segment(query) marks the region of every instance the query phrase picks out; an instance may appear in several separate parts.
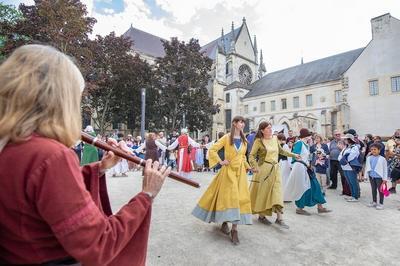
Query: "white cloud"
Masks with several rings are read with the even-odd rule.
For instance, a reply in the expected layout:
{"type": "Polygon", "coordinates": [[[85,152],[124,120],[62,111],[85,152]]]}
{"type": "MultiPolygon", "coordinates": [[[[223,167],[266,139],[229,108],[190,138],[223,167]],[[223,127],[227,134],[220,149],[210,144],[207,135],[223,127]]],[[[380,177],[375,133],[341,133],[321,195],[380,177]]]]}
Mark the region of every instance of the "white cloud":
{"type": "Polygon", "coordinates": [[[103,12],[106,14],[113,14],[116,12],[112,9],[108,8],[103,8],[103,12]]]}

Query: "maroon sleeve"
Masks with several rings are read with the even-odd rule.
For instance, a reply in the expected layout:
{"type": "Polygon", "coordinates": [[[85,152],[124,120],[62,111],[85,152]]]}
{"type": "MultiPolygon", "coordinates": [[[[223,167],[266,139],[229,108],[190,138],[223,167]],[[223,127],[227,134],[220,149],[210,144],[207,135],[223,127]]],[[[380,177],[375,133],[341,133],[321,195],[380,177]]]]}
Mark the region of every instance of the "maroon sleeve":
{"type": "Polygon", "coordinates": [[[31,179],[34,183],[34,196],[36,207],[43,218],[51,228],[56,237],[67,252],[85,265],[107,265],[123,256],[125,251],[132,246],[136,246],[136,257],[130,255],[131,265],[141,265],[146,255],[147,241],[151,211],[151,200],[144,192],[137,195],[116,214],[108,217],[104,216],[93,200],[90,193],[86,190],[81,171],[73,151],[63,150],[48,158],[40,171],[35,172],[31,179]]]}
{"type": "Polygon", "coordinates": [[[90,164],[81,167],[81,172],[83,176],[85,185],[87,189],[91,195],[93,200],[100,209],[108,216],[112,215],[112,211],[108,195],[105,174],[99,175],[100,171],[99,166],[99,162],[90,164]]]}

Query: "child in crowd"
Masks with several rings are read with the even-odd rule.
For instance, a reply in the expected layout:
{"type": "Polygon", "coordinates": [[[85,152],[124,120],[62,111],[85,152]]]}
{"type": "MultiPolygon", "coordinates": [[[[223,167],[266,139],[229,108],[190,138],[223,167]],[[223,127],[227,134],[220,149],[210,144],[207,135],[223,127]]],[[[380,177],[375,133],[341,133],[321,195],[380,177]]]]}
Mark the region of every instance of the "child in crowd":
{"type": "Polygon", "coordinates": [[[171,167],[173,170],[176,166],[177,150],[173,150],[169,152],[168,163],[168,167],[171,167]]]}
{"type": "Polygon", "coordinates": [[[324,196],[325,196],[327,185],[327,177],[326,172],[327,174],[328,164],[329,160],[326,157],[325,151],[321,148],[318,148],[316,152],[316,156],[315,167],[316,177],[320,184],[320,186],[324,196]]]}
{"type": "Polygon", "coordinates": [[[373,201],[367,207],[374,207],[378,210],[383,210],[384,195],[380,190],[381,185],[386,183],[388,179],[387,168],[387,163],[386,159],[382,156],[380,154],[382,148],[379,143],[374,143],[369,146],[371,155],[367,157],[364,176],[369,178],[371,186],[372,191],[372,195],[373,201]],[[379,194],[379,204],[377,204],[377,191],[379,194]]]}

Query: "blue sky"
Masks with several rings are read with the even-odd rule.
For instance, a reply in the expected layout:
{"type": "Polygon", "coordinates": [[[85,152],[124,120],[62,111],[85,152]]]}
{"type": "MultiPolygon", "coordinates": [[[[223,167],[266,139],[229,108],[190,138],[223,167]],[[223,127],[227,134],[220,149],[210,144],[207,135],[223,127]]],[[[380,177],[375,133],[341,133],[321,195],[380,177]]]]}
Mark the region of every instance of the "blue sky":
{"type": "MultiPolygon", "coordinates": [[[[113,31],[118,35],[124,33],[131,25],[142,30],[167,39],[175,36],[184,40],[195,38],[200,40],[200,44],[205,44],[219,37],[222,27],[228,32],[233,21],[236,27],[241,25],[243,16],[247,18],[247,24],[251,35],[257,35],[258,47],[262,49],[268,72],[299,64],[302,56],[306,62],[366,46],[371,39],[371,18],[388,13],[400,20],[400,0],[252,0],[80,0],[88,6],[89,15],[96,18],[97,22],[93,30],[95,34],[105,35],[113,31]]],[[[22,2],[32,4],[34,0],[6,0],[2,2],[17,5],[22,2]]]]}

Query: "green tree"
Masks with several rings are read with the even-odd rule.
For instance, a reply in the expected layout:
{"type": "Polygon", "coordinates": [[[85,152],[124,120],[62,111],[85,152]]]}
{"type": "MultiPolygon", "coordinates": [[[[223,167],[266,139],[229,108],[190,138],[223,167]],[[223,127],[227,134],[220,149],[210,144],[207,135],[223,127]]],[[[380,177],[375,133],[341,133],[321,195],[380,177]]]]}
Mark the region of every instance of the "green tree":
{"type": "Polygon", "coordinates": [[[22,19],[22,13],[12,5],[6,5],[2,3],[0,3],[0,59],[2,59],[5,55],[2,51],[8,38],[7,34],[8,28],[13,27],[18,21],[22,19]]]}
{"type": "Polygon", "coordinates": [[[91,41],[89,45],[93,59],[88,76],[88,85],[83,98],[84,107],[84,111],[91,114],[94,122],[102,134],[114,121],[127,123],[134,128],[138,123],[137,118],[140,114],[140,88],[144,86],[147,87],[151,78],[151,67],[137,56],[133,56],[130,52],[131,45],[131,41],[123,37],[116,37],[114,31],[105,37],[97,36],[95,40],[91,41]]]}
{"type": "Polygon", "coordinates": [[[57,48],[61,51],[75,58],[83,70],[85,70],[88,62],[90,61],[90,54],[87,48],[88,36],[92,31],[92,27],[96,21],[95,19],[87,16],[86,6],[78,0],[35,0],[35,5],[30,5],[20,4],[19,11],[22,15],[23,19],[15,20],[11,23],[9,21],[1,22],[2,35],[6,36],[6,41],[4,46],[0,51],[1,53],[6,54],[10,53],[18,46],[28,43],[43,43],[51,45],[57,48]],[[25,36],[24,38],[16,37],[17,36],[25,36]]]}
{"type": "Polygon", "coordinates": [[[212,116],[215,112],[215,108],[207,89],[207,85],[210,77],[208,73],[210,72],[212,61],[200,52],[200,46],[197,40],[192,39],[187,43],[180,41],[176,38],[172,38],[171,41],[164,41],[163,43],[166,56],[162,58],[158,58],[156,63],[155,78],[155,87],[160,89],[159,100],[159,105],[160,115],[154,122],[168,130],[183,126],[183,114],[186,118],[186,125],[192,130],[198,130],[205,131],[211,126],[212,116]]]}

